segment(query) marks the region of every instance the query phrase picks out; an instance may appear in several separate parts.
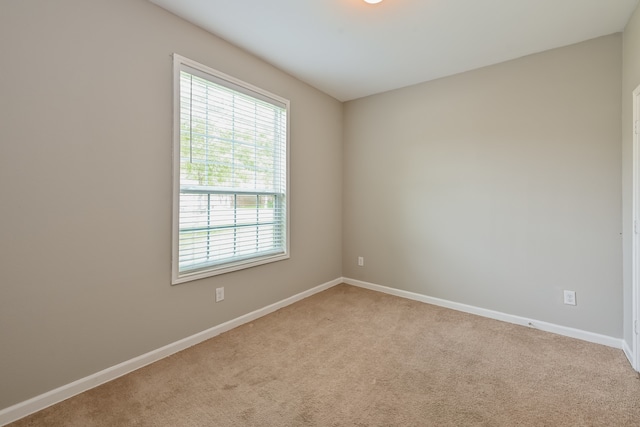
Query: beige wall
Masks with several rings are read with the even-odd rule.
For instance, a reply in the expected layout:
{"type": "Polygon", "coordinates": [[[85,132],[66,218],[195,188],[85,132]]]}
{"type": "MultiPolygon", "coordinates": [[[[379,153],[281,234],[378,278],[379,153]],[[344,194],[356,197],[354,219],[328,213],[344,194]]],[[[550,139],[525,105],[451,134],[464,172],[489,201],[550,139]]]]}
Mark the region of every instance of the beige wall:
{"type": "Polygon", "coordinates": [[[341,174],[342,104],[229,44],[143,0],[68,0],[60,1],[0,1],[0,225],[0,409],[22,401],[341,276],[341,174]],[[291,260],[170,287],[172,72],[171,53],[177,52],[291,100],[291,260]],[[225,286],[225,302],[214,304],[215,287],[225,286]]]}
{"type": "Polygon", "coordinates": [[[530,56],[470,72],[345,103],[344,161],[343,274],[347,277],[615,337],[622,337],[621,219],[621,36],[617,34],[530,56]],[[576,290],[578,304],[575,308],[562,304],[562,290],[576,290]],[[365,256],[365,267],[357,267],[357,256],[365,256]]]}
{"type": "Polygon", "coordinates": [[[632,94],[635,89],[640,83],[640,7],[634,12],[623,33],[622,107],[622,142],[623,176],[622,186],[623,196],[623,226],[624,300],[624,338],[631,349],[632,343],[632,297],[631,262],[632,204],[632,165],[633,145],[632,122],[633,111],[632,94]]]}

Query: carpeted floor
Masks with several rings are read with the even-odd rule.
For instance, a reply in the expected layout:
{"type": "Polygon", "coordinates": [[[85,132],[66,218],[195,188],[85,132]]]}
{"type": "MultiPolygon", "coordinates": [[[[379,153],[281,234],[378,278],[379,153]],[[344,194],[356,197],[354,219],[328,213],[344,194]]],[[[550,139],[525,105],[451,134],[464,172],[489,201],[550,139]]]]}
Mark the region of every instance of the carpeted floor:
{"type": "Polygon", "coordinates": [[[622,352],[618,350],[341,284],[288,307],[21,420],[10,426],[405,426],[640,426],[640,382],[622,352]]]}

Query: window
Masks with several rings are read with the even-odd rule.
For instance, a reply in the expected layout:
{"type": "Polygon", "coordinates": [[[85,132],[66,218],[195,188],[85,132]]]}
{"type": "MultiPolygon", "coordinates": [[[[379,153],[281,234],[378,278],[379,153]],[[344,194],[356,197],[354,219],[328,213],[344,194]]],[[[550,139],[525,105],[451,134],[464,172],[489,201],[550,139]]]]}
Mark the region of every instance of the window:
{"type": "Polygon", "coordinates": [[[172,284],[179,283],[289,258],[288,241],[288,121],[289,101],[185,58],[174,53],[174,191],[172,284]]]}

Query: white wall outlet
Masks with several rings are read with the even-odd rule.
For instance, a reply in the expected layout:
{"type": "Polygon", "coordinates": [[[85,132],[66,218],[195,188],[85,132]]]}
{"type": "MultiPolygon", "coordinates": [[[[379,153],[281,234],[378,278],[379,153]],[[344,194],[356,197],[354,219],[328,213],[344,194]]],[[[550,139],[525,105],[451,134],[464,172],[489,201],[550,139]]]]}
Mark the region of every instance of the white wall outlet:
{"type": "Polygon", "coordinates": [[[564,293],[564,304],[568,305],[572,305],[575,306],[576,304],[576,295],[575,291],[565,290],[564,293]]]}
{"type": "Polygon", "coordinates": [[[220,301],[224,300],[224,287],[219,287],[221,288],[216,288],[216,302],[220,302],[220,301]]]}
{"type": "Polygon", "coordinates": [[[364,257],[360,257],[362,256],[358,257],[358,266],[364,266],[364,257]]]}

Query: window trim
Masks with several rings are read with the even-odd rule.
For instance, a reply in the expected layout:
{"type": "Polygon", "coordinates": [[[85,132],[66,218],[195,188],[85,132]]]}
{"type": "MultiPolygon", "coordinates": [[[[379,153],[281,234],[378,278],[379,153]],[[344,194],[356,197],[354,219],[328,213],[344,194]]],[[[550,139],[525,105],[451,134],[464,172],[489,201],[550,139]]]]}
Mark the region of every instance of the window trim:
{"type": "Polygon", "coordinates": [[[291,204],[290,191],[290,101],[272,93],[175,53],[173,57],[173,127],[172,144],[173,148],[172,167],[172,275],[171,285],[174,285],[190,281],[227,273],[283,260],[290,258],[290,208],[291,204]],[[185,67],[196,72],[195,75],[205,75],[208,80],[227,86],[234,90],[271,103],[276,105],[281,104],[286,110],[287,119],[286,124],[285,189],[283,202],[285,207],[284,236],[284,252],[270,255],[255,256],[218,266],[214,266],[204,269],[181,273],[179,269],[179,252],[180,184],[180,73],[185,67]]]}

